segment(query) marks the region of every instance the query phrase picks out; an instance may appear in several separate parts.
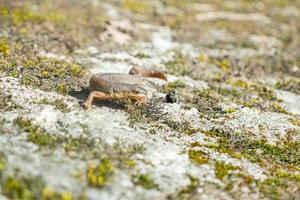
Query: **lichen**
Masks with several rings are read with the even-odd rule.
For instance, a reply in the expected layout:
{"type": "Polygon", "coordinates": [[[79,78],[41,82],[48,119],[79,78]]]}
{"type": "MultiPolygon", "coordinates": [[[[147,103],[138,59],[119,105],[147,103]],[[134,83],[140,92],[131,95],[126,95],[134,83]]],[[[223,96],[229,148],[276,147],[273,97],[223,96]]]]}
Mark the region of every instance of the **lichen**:
{"type": "Polygon", "coordinates": [[[37,145],[42,148],[53,148],[59,146],[63,148],[67,151],[81,151],[90,150],[94,148],[95,144],[94,140],[86,138],[81,136],[77,137],[64,136],[60,136],[48,133],[45,129],[37,125],[33,124],[31,120],[25,118],[19,117],[14,120],[15,124],[19,126],[22,130],[26,132],[28,135],[27,137],[29,141],[37,145]]]}

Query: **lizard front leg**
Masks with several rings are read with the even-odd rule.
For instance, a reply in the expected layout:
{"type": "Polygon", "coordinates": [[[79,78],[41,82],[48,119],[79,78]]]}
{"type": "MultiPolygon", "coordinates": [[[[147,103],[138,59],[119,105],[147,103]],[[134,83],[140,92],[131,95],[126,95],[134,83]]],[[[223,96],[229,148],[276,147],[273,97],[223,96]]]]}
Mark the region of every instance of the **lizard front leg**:
{"type": "Polygon", "coordinates": [[[116,101],[123,100],[130,100],[134,101],[139,105],[146,104],[147,102],[147,96],[133,93],[117,93],[107,94],[102,92],[96,91],[92,91],[89,95],[88,97],[83,104],[83,106],[86,110],[90,110],[94,98],[97,99],[105,101],[106,100],[112,100],[116,101]]]}

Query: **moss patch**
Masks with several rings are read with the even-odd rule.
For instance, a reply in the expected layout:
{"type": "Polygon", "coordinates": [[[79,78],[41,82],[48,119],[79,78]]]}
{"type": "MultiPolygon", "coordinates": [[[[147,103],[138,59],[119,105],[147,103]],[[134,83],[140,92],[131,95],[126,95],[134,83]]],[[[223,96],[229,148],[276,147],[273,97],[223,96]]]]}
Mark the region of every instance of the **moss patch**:
{"type": "Polygon", "coordinates": [[[2,55],[2,57],[6,57],[10,55],[10,47],[7,41],[8,40],[3,39],[5,38],[0,38],[0,55],[2,55]]]}
{"type": "Polygon", "coordinates": [[[113,165],[109,159],[105,158],[101,160],[101,161],[98,165],[94,165],[92,164],[88,165],[87,172],[87,177],[88,183],[90,186],[97,187],[102,187],[106,185],[107,183],[111,178],[113,174],[113,165]]]}
{"type": "Polygon", "coordinates": [[[181,80],[175,80],[177,81],[166,83],[168,84],[164,85],[163,90],[164,93],[171,92],[169,91],[176,90],[186,88],[186,84],[180,81],[181,80]]]}
{"type": "Polygon", "coordinates": [[[225,114],[221,107],[219,106],[220,98],[219,94],[215,92],[216,91],[209,89],[205,89],[207,90],[198,91],[194,92],[194,96],[191,101],[191,105],[195,107],[199,111],[200,117],[203,117],[208,119],[217,118],[225,114]]]}
{"type": "Polygon", "coordinates": [[[17,109],[21,109],[22,107],[22,106],[14,102],[12,96],[4,94],[3,91],[0,91],[0,110],[3,111],[9,111],[17,109]]]}
{"type": "Polygon", "coordinates": [[[286,90],[297,94],[300,95],[300,79],[294,78],[288,78],[281,80],[277,82],[275,86],[277,89],[286,90]]]}
{"type": "Polygon", "coordinates": [[[51,105],[53,106],[58,110],[64,113],[70,112],[71,110],[65,102],[61,99],[56,99],[53,101],[49,101],[49,100],[45,98],[40,101],[36,103],[41,104],[51,105]]]}
{"type": "Polygon", "coordinates": [[[67,94],[71,90],[78,90],[84,86],[84,80],[82,79],[84,75],[84,71],[81,66],[71,63],[66,62],[62,60],[58,60],[50,58],[42,57],[25,57],[27,58],[17,60],[11,57],[5,59],[10,64],[6,65],[5,63],[0,69],[2,73],[6,75],[15,77],[19,78],[21,84],[48,91],[55,91],[63,94],[67,94]]]}
{"type": "Polygon", "coordinates": [[[190,160],[195,164],[199,165],[203,164],[207,164],[209,161],[209,157],[205,152],[198,150],[189,150],[188,155],[190,160]]]}
{"type": "Polygon", "coordinates": [[[184,55],[179,52],[175,52],[175,54],[173,60],[170,61],[165,63],[165,65],[168,71],[168,73],[178,76],[182,76],[190,74],[191,70],[189,66],[189,62],[188,58],[184,56],[184,55]]]}
{"type": "Polygon", "coordinates": [[[182,189],[180,191],[177,195],[175,199],[190,199],[187,197],[189,197],[195,193],[196,193],[196,191],[200,184],[200,182],[198,178],[190,176],[189,179],[190,177],[190,184],[185,187],[182,189]]]}
{"type": "Polygon", "coordinates": [[[214,148],[222,152],[228,152],[228,153],[237,151],[243,154],[253,158],[257,158],[257,161],[262,158],[278,163],[284,163],[288,164],[292,166],[298,166],[300,163],[300,157],[298,149],[300,148],[300,143],[297,141],[291,141],[288,139],[277,145],[273,145],[266,143],[266,141],[262,139],[258,139],[250,138],[240,133],[227,131],[225,130],[216,129],[206,132],[206,135],[216,137],[218,140],[218,144],[209,147],[214,148]]]}
{"type": "Polygon", "coordinates": [[[216,161],[215,164],[215,176],[219,179],[223,180],[225,177],[229,175],[231,171],[239,169],[239,167],[236,167],[229,164],[227,164],[221,161],[216,161]]]}
{"type": "Polygon", "coordinates": [[[122,6],[126,9],[131,11],[135,13],[144,14],[148,14],[152,11],[148,1],[142,0],[143,1],[134,0],[124,0],[122,6]]]}
{"type": "Polygon", "coordinates": [[[67,192],[58,193],[53,190],[45,185],[45,183],[41,177],[34,177],[26,176],[28,177],[9,176],[9,177],[1,179],[2,191],[5,196],[11,199],[22,200],[24,199],[29,200],[36,200],[40,199],[47,200],[72,200],[73,198],[71,193],[66,191],[67,192]]]}
{"type": "Polygon", "coordinates": [[[158,189],[158,186],[153,180],[150,176],[151,175],[143,174],[137,174],[132,176],[132,182],[136,185],[138,185],[146,189],[158,189]]]}
{"type": "Polygon", "coordinates": [[[28,133],[28,140],[33,143],[41,147],[42,148],[54,148],[58,146],[63,147],[65,150],[70,151],[83,151],[88,149],[90,150],[94,148],[95,144],[94,140],[83,137],[78,137],[74,138],[70,137],[58,136],[47,132],[42,128],[37,125],[34,125],[30,120],[23,118],[20,117],[15,120],[15,124],[16,124],[24,131],[28,133]]]}

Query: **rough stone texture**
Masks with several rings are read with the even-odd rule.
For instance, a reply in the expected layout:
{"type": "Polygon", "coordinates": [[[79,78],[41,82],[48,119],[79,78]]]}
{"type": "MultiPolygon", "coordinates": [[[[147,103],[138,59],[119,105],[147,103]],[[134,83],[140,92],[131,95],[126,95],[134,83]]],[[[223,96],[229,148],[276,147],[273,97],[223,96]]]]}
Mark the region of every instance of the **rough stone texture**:
{"type": "MultiPolygon", "coordinates": [[[[259,2],[237,1],[214,3],[207,1],[138,1],[134,0],[112,1],[85,0],[79,2],[47,0],[45,4],[31,1],[28,5],[17,1],[3,1],[4,6],[0,8],[0,60],[0,163],[0,199],[54,199],[55,195],[46,193],[49,188],[59,195],[59,199],[144,199],[300,199],[300,156],[297,150],[300,145],[300,82],[299,53],[299,1],[263,1],[259,2]],[[144,109],[126,102],[94,102],[91,111],[85,111],[81,105],[87,95],[87,82],[92,73],[127,73],[132,66],[155,68],[167,74],[168,82],[148,78],[150,102],[144,109]],[[27,59],[31,54],[69,63],[77,63],[86,74],[78,78],[83,81],[80,92],[74,89],[62,94],[54,88],[43,90],[37,85],[28,85],[23,82],[22,68],[27,64],[21,58],[27,59]],[[89,172],[92,165],[103,166],[103,159],[108,159],[113,169],[112,175],[92,174],[101,178],[94,186],[89,172]],[[23,177],[40,178],[43,182],[40,190],[30,188],[30,184],[21,182],[23,177]],[[169,89],[176,90],[180,98],[179,102],[167,103],[164,98],[169,89]],[[82,15],[82,20],[64,18],[78,12],[82,15]],[[27,197],[20,188],[27,188],[29,194],[37,193],[38,197],[27,197]],[[53,38],[55,28],[66,31],[60,36],[53,38]],[[16,45],[27,47],[28,43],[33,46],[28,51],[20,50],[16,45]],[[8,181],[12,177],[20,186],[10,185],[8,181]],[[53,18],[41,15],[46,9],[53,18]],[[15,31],[14,26],[19,27],[21,31],[15,31]],[[38,35],[44,31],[44,39],[38,35]],[[101,9],[104,16],[97,15],[101,9]],[[26,10],[19,13],[17,8],[26,10]],[[65,6],[71,10],[61,9],[65,6]],[[99,184],[104,176],[103,184],[99,184]],[[13,37],[8,37],[10,31],[13,37]]],[[[48,80],[47,74],[41,72],[37,77],[42,80],[48,80]]],[[[33,72],[39,73],[39,67],[32,66],[33,72]]],[[[46,70],[56,71],[54,64],[46,70]]]]}

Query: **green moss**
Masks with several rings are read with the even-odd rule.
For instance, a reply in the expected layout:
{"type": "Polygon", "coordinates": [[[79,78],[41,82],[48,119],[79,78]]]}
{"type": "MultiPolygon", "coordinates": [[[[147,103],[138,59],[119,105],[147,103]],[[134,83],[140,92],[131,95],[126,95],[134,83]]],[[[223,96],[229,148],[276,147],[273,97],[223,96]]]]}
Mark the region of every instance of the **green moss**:
{"type": "Polygon", "coordinates": [[[22,106],[14,102],[13,99],[11,95],[7,95],[2,92],[4,91],[0,91],[0,110],[3,111],[9,111],[17,109],[21,109],[22,107],[22,106]]]}
{"type": "Polygon", "coordinates": [[[300,164],[300,160],[299,153],[300,143],[296,141],[292,141],[288,143],[281,147],[268,144],[267,144],[263,141],[255,141],[248,144],[247,149],[248,153],[252,153],[255,149],[259,149],[262,150],[264,156],[273,160],[283,162],[289,164],[296,165],[296,166],[300,164]]]}
{"type": "Polygon", "coordinates": [[[198,128],[194,128],[188,121],[178,122],[174,121],[170,119],[169,120],[159,121],[158,115],[156,114],[155,110],[156,110],[155,106],[153,102],[148,106],[137,106],[129,102],[126,105],[126,109],[129,114],[129,121],[131,126],[132,126],[136,123],[151,124],[152,128],[150,131],[151,134],[155,134],[157,130],[164,128],[161,124],[162,123],[168,127],[170,129],[179,133],[182,133],[187,135],[191,135],[199,131],[199,129],[198,128]]]}
{"type": "Polygon", "coordinates": [[[239,79],[236,80],[229,80],[229,82],[232,86],[236,88],[236,87],[241,88],[247,89],[250,88],[251,85],[249,85],[251,84],[243,80],[239,79]]]}
{"type": "Polygon", "coordinates": [[[25,119],[21,118],[17,118],[15,121],[16,124],[24,131],[28,133],[28,140],[40,146],[54,146],[56,145],[56,141],[55,137],[46,132],[45,130],[38,126],[33,124],[32,123],[30,120],[25,119]]]}
{"type": "Polygon", "coordinates": [[[107,183],[111,178],[113,174],[113,165],[109,159],[105,158],[101,160],[101,162],[97,165],[88,165],[87,172],[87,177],[88,183],[90,186],[97,187],[102,187],[106,185],[107,183]]]}
{"type": "Polygon", "coordinates": [[[190,122],[186,121],[181,122],[177,122],[172,120],[168,120],[164,122],[170,129],[179,133],[182,133],[187,135],[191,135],[198,132],[200,130],[197,128],[193,128],[193,127],[190,122]]]}
{"type": "Polygon", "coordinates": [[[158,186],[153,180],[150,176],[151,175],[143,174],[137,174],[132,176],[132,182],[136,185],[138,185],[146,189],[158,189],[158,186]]]}
{"type": "Polygon", "coordinates": [[[54,106],[57,110],[58,110],[64,113],[70,112],[71,110],[65,102],[61,99],[56,99],[53,101],[49,101],[49,100],[45,98],[40,101],[36,103],[50,105],[54,106]]]}
{"type": "Polygon", "coordinates": [[[86,138],[81,136],[73,138],[74,137],[59,136],[52,134],[48,133],[42,128],[37,125],[35,125],[29,120],[24,118],[18,117],[14,122],[24,131],[28,133],[27,137],[29,141],[43,148],[54,148],[58,146],[62,147],[67,151],[81,151],[90,150],[94,148],[95,146],[95,142],[91,139],[86,138]]]}
{"type": "MultiPolygon", "coordinates": [[[[55,191],[48,187],[44,187],[43,191],[42,189],[42,194],[41,199],[44,200],[72,200],[73,198],[71,193],[66,191],[61,193],[61,194],[55,192],[55,191]]],[[[86,199],[84,195],[83,197],[81,193],[79,197],[77,198],[81,200],[83,199],[86,199]]]]}
{"type": "Polygon", "coordinates": [[[198,150],[189,150],[188,155],[190,160],[194,163],[198,165],[205,164],[207,164],[209,161],[209,157],[205,152],[198,150]]]}
{"type": "Polygon", "coordinates": [[[204,89],[206,90],[199,91],[195,91],[194,94],[193,98],[191,100],[191,105],[196,108],[199,111],[200,117],[203,117],[207,119],[217,118],[225,114],[225,113],[219,105],[220,100],[220,96],[219,95],[216,91],[209,89],[204,89]]]}
{"type": "Polygon", "coordinates": [[[84,78],[85,73],[81,66],[77,64],[51,58],[36,56],[29,54],[24,54],[20,57],[18,50],[14,49],[13,53],[8,54],[9,51],[5,47],[0,40],[0,55],[3,50],[6,56],[5,58],[0,58],[0,72],[6,75],[16,77],[20,77],[19,81],[22,84],[36,88],[48,91],[56,91],[63,94],[67,94],[71,90],[77,89],[78,90],[82,88],[84,84],[83,76],[84,78]]]}
{"type": "Polygon", "coordinates": [[[229,102],[231,101],[237,104],[245,106],[251,108],[255,108],[264,111],[278,112],[287,114],[291,114],[280,105],[281,100],[277,98],[273,90],[270,88],[264,86],[259,83],[254,82],[250,82],[239,79],[230,79],[227,81],[233,88],[226,88],[212,87],[211,90],[217,93],[222,101],[229,102]]]}
{"type": "Polygon", "coordinates": [[[4,71],[6,69],[13,69],[14,64],[9,60],[4,58],[0,58],[0,71],[4,71]]]}
{"type": "Polygon", "coordinates": [[[218,179],[223,180],[224,178],[224,177],[228,176],[231,171],[239,169],[239,167],[236,167],[229,164],[227,164],[221,161],[216,161],[215,164],[215,175],[218,179]]]}
{"type": "Polygon", "coordinates": [[[235,108],[230,107],[225,109],[224,108],[224,113],[228,114],[236,112],[238,110],[235,108]]]}
{"type": "Polygon", "coordinates": [[[26,178],[19,180],[13,177],[8,177],[4,182],[2,187],[3,193],[6,197],[7,196],[12,199],[29,199],[27,200],[35,199],[36,196],[41,196],[40,192],[43,186],[43,184],[40,179],[36,179],[26,178]]]}
{"type": "Polygon", "coordinates": [[[10,9],[9,8],[9,12],[7,16],[9,20],[13,20],[11,21],[16,25],[20,25],[27,22],[32,22],[39,23],[44,20],[46,20],[42,16],[29,10],[28,8],[24,6],[25,7],[21,7],[10,9]]]}
{"type": "Polygon", "coordinates": [[[186,88],[186,84],[180,81],[181,80],[177,80],[173,82],[168,82],[165,86],[164,84],[163,92],[166,92],[164,93],[170,92],[170,91],[179,89],[186,88]]]}
{"type": "Polygon", "coordinates": [[[292,123],[292,124],[296,126],[300,126],[300,119],[296,117],[293,117],[288,120],[292,123]]]}
{"type": "Polygon", "coordinates": [[[130,159],[126,159],[125,161],[124,159],[124,164],[127,166],[125,167],[132,168],[136,166],[136,162],[134,160],[130,159]]]}
{"type": "Polygon", "coordinates": [[[277,101],[276,95],[275,95],[273,90],[266,87],[258,83],[254,82],[250,82],[240,79],[229,79],[227,82],[235,88],[243,89],[242,90],[242,92],[254,94],[258,96],[260,98],[264,100],[268,100],[277,101]]]}
{"type": "Polygon", "coordinates": [[[151,11],[150,7],[151,8],[147,1],[141,0],[142,1],[134,0],[124,0],[122,5],[124,8],[129,10],[135,13],[144,14],[146,14],[150,12],[151,11]]]}
{"type": "Polygon", "coordinates": [[[224,71],[224,72],[228,72],[229,71],[231,67],[231,63],[230,60],[226,59],[223,59],[221,60],[216,63],[218,67],[224,71]]]}
{"type": "Polygon", "coordinates": [[[189,62],[188,61],[186,57],[179,52],[175,52],[175,54],[173,60],[169,61],[170,62],[165,63],[165,65],[168,71],[168,73],[173,74],[177,76],[182,76],[190,74],[191,70],[188,65],[189,62]]]}
{"type": "Polygon", "coordinates": [[[20,200],[36,200],[40,199],[45,200],[72,200],[72,194],[68,192],[58,193],[47,187],[41,177],[28,177],[30,176],[25,177],[9,176],[8,178],[1,180],[2,190],[3,194],[9,198],[11,199],[20,200]]]}
{"type": "Polygon", "coordinates": [[[1,152],[0,155],[1,156],[0,159],[0,180],[2,177],[3,171],[5,170],[6,166],[6,161],[3,155],[2,154],[1,152]]]}
{"type": "Polygon", "coordinates": [[[288,188],[300,188],[299,175],[292,174],[285,171],[280,170],[276,172],[274,176],[270,177],[263,181],[257,184],[260,191],[263,195],[271,199],[279,199],[277,200],[284,199],[298,199],[299,195],[288,188]]]}
{"type": "Polygon", "coordinates": [[[295,93],[299,95],[300,93],[300,79],[294,78],[288,78],[290,79],[285,79],[277,82],[275,86],[275,88],[289,91],[295,93]]]}
{"type": "Polygon", "coordinates": [[[8,40],[4,40],[6,39],[0,37],[0,56],[3,55],[5,57],[10,55],[10,47],[7,41],[8,40]]]}
{"type": "Polygon", "coordinates": [[[92,150],[96,147],[96,143],[93,138],[89,138],[82,136],[81,136],[73,138],[74,137],[57,137],[56,139],[57,143],[63,147],[66,151],[88,151],[88,152],[92,150]]]}
{"type": "Polygon", "coordinates": [[[200,181],[199,180],[198,178],[190,176],[189,179],[190,177],[190,184],[185,187],[186,188],[181,189],[179,193],[177,195],[176,199],[184,199],[185,195],[188,195],[189,196],[196,192],[196,191],[199,186],[200,181]]]}
{"type": "MultiPolygon", "coordinates": [[[[83,84],[83,81],[79,79],[81,79],[84,73],[82,69],[79,65],[66,62],[61,60],[57,60],[49,58],[43,57],[39,57],[31,59],[31,58],[24,60],[24,67],[21,73],[22,73],[21,83],[27,85],[37,88],[42,89],[49,91],[56,91],[63,94],[67,94],[71,90],[76,88],[80,88],[80,84],[83,84]],[[42,79],[39,78],[42,77],[42,79]]],[[[21,71],[18,67],[16,70],[21,71]]]]}
{"type": "Polygon", "coordinates": [[[134,54],[134,56],[141,59],[146,58],[150,58],[150,56],[143,52],[136,52],[138,53],[134,54]]]}
{"type": "Polygon", "coordinates": [[[276,177],[279,179],[285,179],[291,181],[293,181],[299,184],[300,186],[300,174],[295,174],[295,173],[293,174],[289,172],[282,170],[280,170],[276,172],[276,177]]]}
{"type": "Polygon", "coordinates": [[[251,138],[243,134],[236,132],[232,132],[224,130],[217,129],[206,132],[206,135],[216,137],[218,140],[218,144],[214,146],[209,146],[221,152],[228,152],[229,154],[232,152],[240,152],[244,156],[251,159],[252,161],[261,162],[261,159],[265,159],[277,163],[284,163],[288,164],[292,166],[298,166],[300,163],[300,153],[298,150],[300,147],[300,143],[297,141],[293,141],[288,139],[281,144],[275,145],[268,144],[265,140],[261,139],[259,140],[251,138]]]}
{"type": "Polygon", "coordinates": [[[289,114],[289,112],[283,107],[278,103],[274,102],[271,104],[271,106],[273,111],[286,114],[289,114]]]}
{"type": "Polygon", "coordinates": [[[148,107],[143,105],[139,106],[134,105],[132,102],[127,102],[126,106],[126,110],[129,114],[129,121],[131,126],[132,126],[137,122],[143,123],[147,123],[152,120],[151,115],[150,117],[150,112],[148,107]]]}

